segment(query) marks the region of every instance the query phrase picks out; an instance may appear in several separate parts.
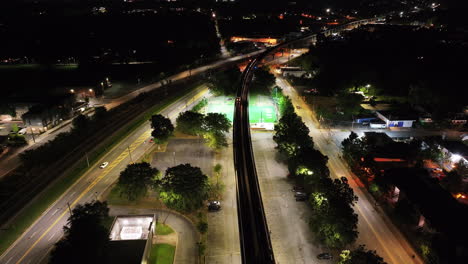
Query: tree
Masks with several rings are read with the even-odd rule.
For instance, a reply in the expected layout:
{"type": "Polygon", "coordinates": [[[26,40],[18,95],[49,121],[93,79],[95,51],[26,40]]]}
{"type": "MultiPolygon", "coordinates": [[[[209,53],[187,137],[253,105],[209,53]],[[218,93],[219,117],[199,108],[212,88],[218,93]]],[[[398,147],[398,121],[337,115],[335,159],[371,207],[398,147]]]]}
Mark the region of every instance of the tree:
{"type": "Polygon", "coordinates": [[[126,169],[120,173],[119,179],[117,184],[119,191],[121,197],[124,197],[131,201],[133,201],[141,197],[145,196],[149,188],[153,188],[156,186],[157,178],[159,174],[159,170],[155,168],[152,168],[150,164],[145,162],[128,165],[126,169]]]}
{"type": "Polygon", "coordinates": [[[274,75],[270,73],[267,67],[263,67],[259,69],[257,69],[254,73],[254,75],[250,91],[253,94],[263,94],[267,95],[270,93],[270,89],[275,83],[276,79],[274,75]]]}
{"type": "Polygon", "coordinates": [[[106,108],[103,106],[99,107],[96,107],[95,109],[94,120],[102,120],[107,117],[108,112],[106,108]]]}
{"type": "Polygon", "coordinates": [[[211,91],[216,95],[231,95],[235,94],[237,90],[239,85],[240,85],[241,73],[237,67],[236,67],[223,71],[219,72],[214,75],[209,79],[207,83],[211,91]]]}
{"type": "Polygon", "coordinates": [[[312,230],[316,235],[316,238],[327,247],[336,248],[340,248],[352,243],[356,240],[358,234],[357,227],[358,216],[354,212],[352,207],[357,199],[352,190],[344,179],[336,180],[333,181],[329,178],[325,178],[319,181],[317,190],[311,194],[310,201],[314,213],[310,223],[312,230]]]}
{"type": "Polygon", "coordinates": [[[226,137],[224,133],[216,131],[212,131],[210,132],[206,132],[204,136],[207,141],[206,142],[207,146],[213,149],[218,150],[222,149],[223,147],[227,147],[228,145],[226,137]]]}
{"type": "Polygon", "coordinates": [[[205,221],[201,220],[197,223],[197,227],[198,231],[202,234],[205,234],[207,232],[208,228],[208,223],[205,221]]]}
{"type": "Polygon", "coordinates": [[[280,152],[286,154],[290,158],[295,156],[299,153],[301,148],[306,148],[313,147],[313,142],[309,136],[309,130],[306,125],[302,122],[301,118],[294,113],[289,113],[282,116],[277,125],[275,125],[275,135],[272,137],[277,144],[280,152]]]}
{"type": "Polygon", "coordinates": [[[50,264],[61,263],[105,263],[108,252],[109,237],[107,229],[103,226],[103,222],[109,215],[109,209],[106,202],[94,201],[83,205],[78,205],[73,209],[72,214],[68,219],[68,224],[64,228],[64,236],[60,241],[56,243],[54,248],[51,253],[50,264]]]}
{"type": "Polygon", "coordinates": [[[9,115],[13,117],[16,117],[16,110],[15,106],[9,104],[1,103],[0,106],[0,115],[4,114],[9,115]]]}
{"type": "Polygon", "coordinates": [[[351,251],[349,250],[344,250],[341,252],[340,257],[338,264],[386,264],[382,257],[379,256],[375,250],[367,250],[364,245],[360,245],[355,249],[351,251]]]}
{"type": "Polygon", "coordinates": [[[215,113],[209,113],[205,116],[204,121],[204,130],[208,132],[228,132],[231,127],[231,123],[225,114],[215,113]]]}
{"type": "Polygon", "coordinates": [[[73,128],[76,131],[82,131],[88,128],[90,124],[90,121],[88,117],[82,114],[81,114],[74,118],[72,122],[73,128]]]}
{"type": "Polygon", "coordinates": [[[364,145],[362,141],[355,132],[351,132],[349,137],[343,140],[341,144],[342,145],[343,155],[344,159],[352,166],[356,166],[359,161],[365,154],[364,145]]]}
{"type": "Polygon", "coordinates": [[[189,164],[181,164],[167,169],[165,174],[161,181],[161,187],[164,193],[163,199],[168,206],[185,211],[190,211],[199,208],[207,197],[208,191],[208,177],[202,173],[201,169],[197,167],[193,167],[189,164]]]}
{"type": "Polygon", "coordinates": [[[154,139],[157,144],[162,144],[166,142],[172,134],[174,130],[174,127],[169,119],[159,114],[151,116],[151,127],[153,128],[152,135],[154,139]]]}
{"type": "Polygon", "coordinates": [[[179,131],[186,134],[193,135],[198,135],[202,134],[203,130],[204,116],[201,114],[196,112],[190,111],[185,111],[187,112],[180,113],[176,120],[176,126],[179,131]]]}
{"type": "Polygon", "coordinates": [[[343,92],[338,94],[337,99],[338,106],[340,107],[347,116],[356,115],[361,111],[361,106],[359,105],[363,102],[363,97],[359,94],[343,92]]]}

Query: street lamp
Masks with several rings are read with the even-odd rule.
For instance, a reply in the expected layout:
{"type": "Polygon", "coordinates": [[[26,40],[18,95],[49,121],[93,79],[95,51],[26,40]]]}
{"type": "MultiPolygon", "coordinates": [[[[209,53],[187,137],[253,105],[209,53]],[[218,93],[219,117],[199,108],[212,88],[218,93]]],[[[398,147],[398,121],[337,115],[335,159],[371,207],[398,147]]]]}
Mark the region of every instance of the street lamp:
{"type": "Polygon", "coordinates": [[[70,89],[70,93],[74,93],[76,91],[74,89],[70,89]]]}
{"type": "Polygon", "coordinates": [[[330,13],[331,11],[330,7],[329,9],[328,7],[326,10],[327,13],[330,13]]]}

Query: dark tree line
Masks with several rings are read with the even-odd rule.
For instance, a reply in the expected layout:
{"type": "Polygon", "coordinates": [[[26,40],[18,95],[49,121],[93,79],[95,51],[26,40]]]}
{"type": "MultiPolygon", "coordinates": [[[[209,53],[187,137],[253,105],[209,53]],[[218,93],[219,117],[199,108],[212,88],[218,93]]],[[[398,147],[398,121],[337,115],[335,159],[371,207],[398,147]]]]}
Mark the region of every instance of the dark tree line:
{"type": "MultiPolygon", "coordinates": [[[[315,149],[313,141],[309,134],[309,130],[302,120],[294,111],[294,107],[286,107],[283,115],[275,127],[275,132],[274,139],[277,144],[278,151],[287,157],[289,173],[296,178],[297,182],[305,187],[305,190],[310,194],[309,201],[314,212],[313,216],[310,222],[311,228],[316,235],[316,239],[326,246],[334,248],[340,248],[352,243],[356,240],[358,234],[357,229],[357,223],[358,219],[354,211],[353,207],[357,199],[353,191],[349,186],[345,178],[332,180],[327,165],[328,158],[315,149]]],[[[286,105],[292,105],[288,102],[286,105]]]]}
{"type": "Polygon", "coordinates": [[[440,119],[461,111],[466,104],[468,89],[459,89],[467,83],[468,78],[463,69],[468,67],[468,53],[464,47],[451,40],[449,32],[433,30],[386,26],[370,31],[365,29],[355,30],[345,34],[343,41],[335,41],[328,39],[314,47],[296,63],[301,64],[305,69],[316,73],[315,77],[307,84],[318,89],[322,95],[335,95],[350,89],[372,85],[372,92],[377,98],[382,95],[398,96],[407,97],[410,104],[414,106],[421,106],[436,119],[440,119]]]}

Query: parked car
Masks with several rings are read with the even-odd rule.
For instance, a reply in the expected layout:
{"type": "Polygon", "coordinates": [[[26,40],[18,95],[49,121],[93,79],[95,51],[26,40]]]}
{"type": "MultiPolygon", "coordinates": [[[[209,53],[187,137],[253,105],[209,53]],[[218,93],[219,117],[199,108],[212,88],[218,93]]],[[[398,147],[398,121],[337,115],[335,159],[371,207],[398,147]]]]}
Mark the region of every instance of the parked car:
{"type": "Polygon", "coordinates": [[[295,196],[294,194],[296,201],[304,201],[308,199],[308,195],[304,192],[301,192],[299,192],[301,191],[295,192],[295,196]]]}
{"type": "Polygon", "coordinates": [[[292,191],[295,192],[299,192],[304,191],[304,187],[299,186],[295,185],[295,187],[294,185],[292,191]]]}
{"type": "Polygon", "coordinates": [[[109,162],[103,162],[100,166],[101,169],[103,169],[108,166],[109,162]]]}
{"type": "Polygon", "coordinates": [[[316,258],[321,259],[331,259],[334,257],[329,253],[322,253],[316,256],[318,257],[316,258]]]}
{"type": "Polygon", "coordinates": [[[308,200],[308,197],[306,196],[296,196],[295,199],[297,201],[304,201],[308,200]]]}
{"type": "Polygon", "coordinates": [[[213,212],[219,211],[221,208],[220,201],[210,201],[208,204],[208,211],[213,212]]]}

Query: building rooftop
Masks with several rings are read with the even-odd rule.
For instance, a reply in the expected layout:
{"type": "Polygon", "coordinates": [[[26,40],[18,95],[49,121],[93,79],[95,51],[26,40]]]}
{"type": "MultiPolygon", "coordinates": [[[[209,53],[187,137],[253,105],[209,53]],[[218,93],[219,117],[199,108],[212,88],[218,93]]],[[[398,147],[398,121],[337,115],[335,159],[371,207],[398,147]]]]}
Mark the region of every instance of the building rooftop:
{"type": "Polygon", "coordinates": [[[412,111],[396,110],[381,110],[376,112],[380,113],[383,116],[390,120],[410,120],[415,121],[418,119],[417,115],[411,112],[412,111]]]}
{"type": "Polygon", "coordinates": [[[445,190],[435,181],[429,177],[428,173],[425,169],[409,168],[395,168],[387,171],[385,175],[389,180],[405,193],[409,200],[417,206],[422,214],[431,224],[437,231],[444,233],[453,239],[464,242],[468,234],[468,229],[465,227],[468,222],[468,207],[458,202],[450,193],[445,190]]]}

